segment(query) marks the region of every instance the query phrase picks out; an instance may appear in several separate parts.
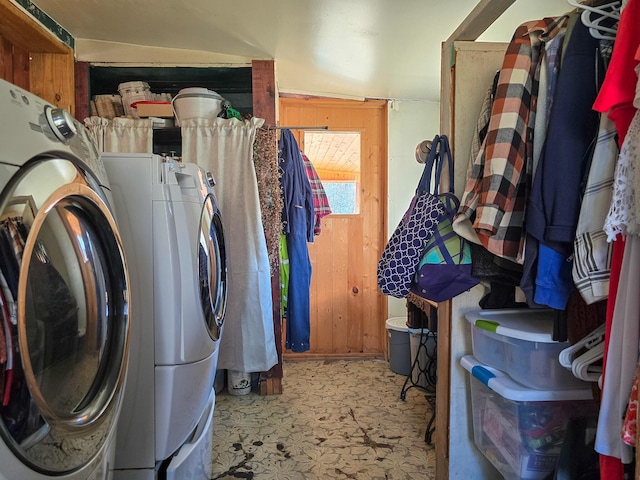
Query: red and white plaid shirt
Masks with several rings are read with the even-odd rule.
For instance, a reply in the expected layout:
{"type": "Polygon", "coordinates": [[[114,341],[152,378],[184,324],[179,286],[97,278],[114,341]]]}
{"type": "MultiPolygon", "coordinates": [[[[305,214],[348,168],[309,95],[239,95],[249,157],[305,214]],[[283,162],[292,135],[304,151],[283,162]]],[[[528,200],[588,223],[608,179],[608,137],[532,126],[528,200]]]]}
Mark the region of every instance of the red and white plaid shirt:
{"type": "Polygon", "coordinates": [[[321,231],[321,220],[323,217],[332,213],[328,199],[322,183],[317,174],[313,165],[307,156],[302,152],[301,152],[307,176],[309,180],[313,196],[315,221],[314,226],[314,235],[320,235],[321,231]]]}
{"type": "MultiPolygon", "coordinates": [[[[561,23],[554,18],[546,18],[536,21],[526,22],[517,28],[507,50],[499,76],[487,134],[479,155],[484,155],[484,169],[474,223],[474,227],[482,244],[493,254],[522,264],[525,233],[524,226],[524,216],[527,199],[531,185],[531,166],[533,131],[538,89],[539,64],[544,50],[544,41],[549,41],[559,32],[561,23]]],[[[470,216],[465,210],[469,205],[463,205],[460,212],[470,216]]]]}

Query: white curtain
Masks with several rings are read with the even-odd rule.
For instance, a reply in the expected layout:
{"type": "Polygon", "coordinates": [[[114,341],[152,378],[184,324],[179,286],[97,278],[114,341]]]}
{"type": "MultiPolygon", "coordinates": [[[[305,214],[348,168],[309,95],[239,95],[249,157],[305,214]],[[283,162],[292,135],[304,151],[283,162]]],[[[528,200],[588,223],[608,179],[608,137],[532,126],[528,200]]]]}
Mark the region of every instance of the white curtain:
{"type": "Polygon", "coordinates": [[[85,118],[84,122],[97,146],[100,152],[143,153],[151,153],[153,150],[153,129],[151,118],[141,119],[134,119],[119,117],[112,120],[95,116],[85,118]]]}
{"type": "Polygon", "coordinates": [[[258,128],[264,123],[264,119],[254,118],[244,121],[218,118],[214,119],[189,119],[182,121],[182,161],[196,163],[213,174],[216,182],[215,191],[223,222],[228,260],[228,300],[217,368],[249,372],[260,372],[268,370],[278,362],[273,325],[270,268],[259,202],[257,181],[253,159],[253,146],[258,128]]]}

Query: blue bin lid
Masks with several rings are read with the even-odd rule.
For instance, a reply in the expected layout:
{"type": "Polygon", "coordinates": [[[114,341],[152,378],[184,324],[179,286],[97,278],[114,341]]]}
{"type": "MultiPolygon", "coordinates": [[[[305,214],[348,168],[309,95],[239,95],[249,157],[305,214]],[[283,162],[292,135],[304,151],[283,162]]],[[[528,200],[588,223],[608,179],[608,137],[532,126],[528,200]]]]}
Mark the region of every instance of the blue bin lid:
{"type": "Polygon", "coordinates": [[[520,384],[509,377],[506,373],[491,367],[484,365],[479,362],[471,355],[465,355],[460,360],[461,366],[466,370],[475,378],[489,388],[508,400],[523,402],[524,401],[555,401],[578,400],[593,400],[593,395],[590,383],[585,383],[584,388],[567,389],[559,390],[542,390],[529,388],[520,384]]]}

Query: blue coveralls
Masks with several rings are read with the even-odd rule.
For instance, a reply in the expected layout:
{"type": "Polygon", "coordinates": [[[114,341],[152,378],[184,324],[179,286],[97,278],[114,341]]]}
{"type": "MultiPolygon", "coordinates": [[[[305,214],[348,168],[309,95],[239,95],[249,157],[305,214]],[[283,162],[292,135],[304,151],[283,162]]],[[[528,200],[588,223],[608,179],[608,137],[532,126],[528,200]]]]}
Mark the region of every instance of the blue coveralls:
{"type": "Polygon", "coordinates": [[[287,299],[286,330],[286,347],[294,352],[304,352],[310,349],[310,286],[312,269],[309,257],[307,242],[313,242],[314,212],[313,197],[311,188],[297,142],[290,130],[282,129],[279,145],[279,160],[282,173],[280,180],[283,192],[284,204],[282,215],[283,229],[286,236],[289,259],[289,282],[287,299]]]}

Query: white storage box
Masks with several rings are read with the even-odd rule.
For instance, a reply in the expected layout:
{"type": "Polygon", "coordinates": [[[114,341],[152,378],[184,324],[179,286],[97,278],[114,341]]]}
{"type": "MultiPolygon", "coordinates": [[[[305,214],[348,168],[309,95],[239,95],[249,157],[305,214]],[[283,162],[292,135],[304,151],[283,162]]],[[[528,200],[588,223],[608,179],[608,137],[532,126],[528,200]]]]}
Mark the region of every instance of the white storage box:
{"type": "Polygon", "coordinates": [[[135,108],[131,105],[136,102],[154,99],[154,95],[151,91],[148,83],[141,81],[132,81],[119,84],[118,89],[120,95],[122,99],[124,114],[129,117],[135,118],[139,118],[138,114],[135,108]]]}
{"type": "Polygon", "coordinates": [[[466,318],[472,326],[472,342],[473,354],[479,362],[505,372],[518,382],[527,387],[541,389],[561,389],[582,388],[590,385],[577,378],[559,363],[559,353],[569,346],[568,342],[558,342],[553,340],[553,325],[556,312],[552,310],[530,309],[511,309],[509,310],[478,310],[467,313],[466,318]]]}
{"type": "Polygon", "coordinates": [[[471,395],[473,419],[474,442],[477,447],[507,480],[515,479],[534,480],[544,479],[556,469],[568,420],[577,417],[596,417],[598,404],[592,399],[590,384],[585,384],[587,388],[577,389],[549,390],[527,389],[499,370],[484,366],[471,355],[461,358],[461,365],[471,373],[471,395]]]}

